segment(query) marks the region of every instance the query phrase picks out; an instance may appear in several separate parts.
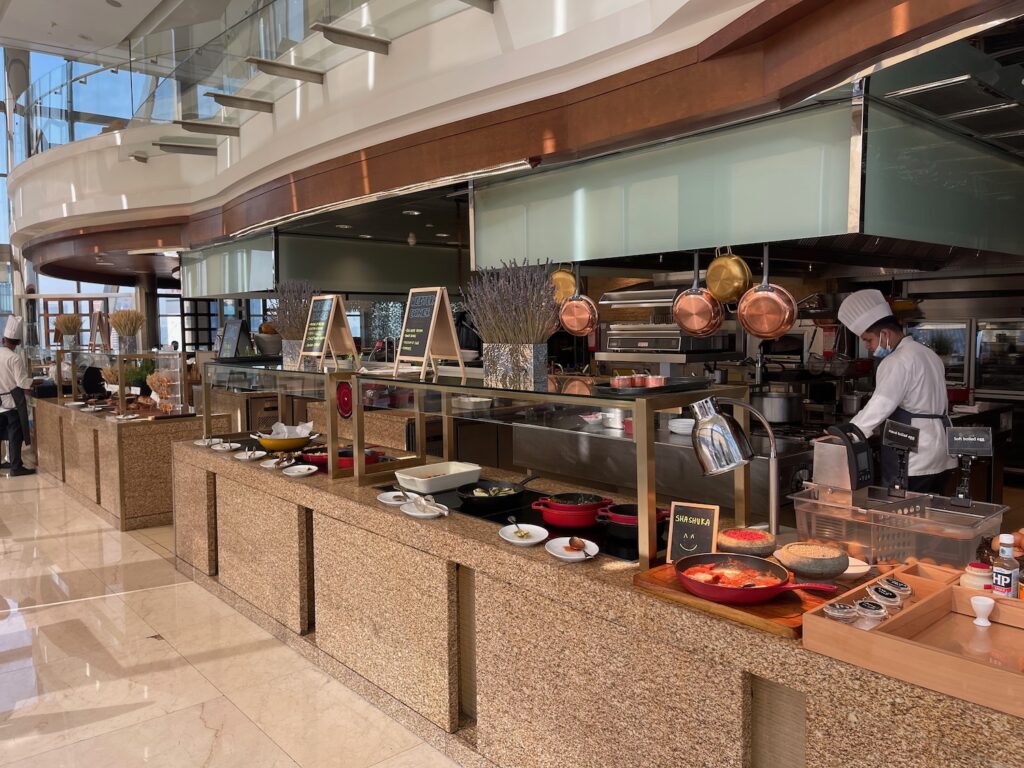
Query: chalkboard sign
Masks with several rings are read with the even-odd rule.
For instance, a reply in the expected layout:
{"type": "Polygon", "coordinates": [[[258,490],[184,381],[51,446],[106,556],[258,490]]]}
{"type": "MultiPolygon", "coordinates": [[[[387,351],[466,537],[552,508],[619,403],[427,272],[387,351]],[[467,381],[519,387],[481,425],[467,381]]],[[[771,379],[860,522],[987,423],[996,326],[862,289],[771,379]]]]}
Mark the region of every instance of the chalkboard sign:
{"type": "Polygon", "coordinates": [[[335,302],[335,296],[317,296],[312,300],[304,337],[303,345],[301,349],[302,354],[308,354],[322,356],[324,352],[331,315],[335,302]]]}
{"type": "Polygon", "coordinates": [[[713,553],[716,549],[719,510],[718,506],[678,502],[673,502],[671,509],[668,552],[669,562],[673,562],[684,556],[696,554],[713,553]]]}
{"type": "Polygon", "coordinates": [[[422,292],[410,291],[401,341],[400,353],[403,357],[418,358],[426,358],[429,337],[434,318],[438,296],[437,290],[432,288],[430,292],[422,292]]]}
{"type": "Polygon", "coordinates": [[[243,321],[239,320],[229,320],[225,324],[220,347],[218,353],[218,357],[223,358],[232,358],[238,356],[238,345],[242,330],[243,321]]]}
{"type": "Polygon", "coordinates": [[[424,380],[428,363],[437,372],[437,360],[456,360],[464,377],[465,369],[457,339],[451,307],[446,287],[413,289],[409,292],[395,367],[396,376],[401,360],[422,363],[420,379],[424,380]]]}
{"type": "Polygon", "coordinates": [[[915,427],[891,420],[887,420],[883,428],[882,439],[883,446],[908,451],[918,451],[920,429],[915,427]]]}
{"type": "Polygon", "coordinates": [[[298,362],[298,370],[305,370],[304,360],[309,357],[316,358],[316,370],[322,370],[325,357],[329,352],[336,365],[338,355],[359,355],[348,322],[347,313],[340,295],[318,295],[312,297],[298,362]]]}
{"type": "Polygon", "coordinates": [[[953,427],[947,429],[947,448],[950,456],[990,457],[994,455],[992,429],[988,427],[953,427]]]}

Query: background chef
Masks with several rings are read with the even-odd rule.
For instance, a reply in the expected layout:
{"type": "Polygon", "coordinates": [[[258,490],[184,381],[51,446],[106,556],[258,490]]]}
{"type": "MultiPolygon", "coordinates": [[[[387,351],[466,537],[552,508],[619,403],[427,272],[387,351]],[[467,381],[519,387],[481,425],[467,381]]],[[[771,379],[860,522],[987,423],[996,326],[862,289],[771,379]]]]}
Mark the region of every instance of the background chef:
{"type": "Polygon", "coordinates": [[[28,375],[23,357],[16,350],[22,339],[23,325],[22,318],[18,316],[9,316],[5,325],[0,352],[0,436],[7,441],[9,461],[3,464],[10,467],[10,477],[35,474],[35,469],[24,467],[21,456],[23,443],[30,443],[29,421],[27,399],[33,380],[28,375]]]}
{"type": "MultiPolygon", "coordinates": [[[[850,421],[868,435],[888,419],[920,429],[919,449],[909,455],[909,490],[926,493],[944,493],[948,472],[956,463],[947,453],[945,432],[950,423],[947,413],[948,406],[944,364],[935,352],[906,335],[881,292],[873,289],[854,292],[842,302],[838,312],[839,321],[863,340],[872,355],[882,360],[877,368],[875,389],[866,406],[850,421]]],[[[882,485],[890,486],[898,472],[896,451],[882,447],[882,485]]]]}

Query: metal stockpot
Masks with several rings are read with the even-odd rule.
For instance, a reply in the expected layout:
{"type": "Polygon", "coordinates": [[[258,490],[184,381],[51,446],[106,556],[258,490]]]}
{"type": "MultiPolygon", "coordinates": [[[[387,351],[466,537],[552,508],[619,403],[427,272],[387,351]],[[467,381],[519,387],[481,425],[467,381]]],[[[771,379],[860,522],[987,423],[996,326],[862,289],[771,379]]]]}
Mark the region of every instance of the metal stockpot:
{"type": "Polygon", "coordinates": [[[854,416],[862,410],[866,401],[870,395],[863,393],[842,394],[841,400],[842,412],[844,416],[854,416]]]}
{"type": "Polygon", "coordinates": [[[750,403],[752,407],[760,411],[765,417],[768,422],[776,424],[794,423],[802,421],[803,415],[803,395],[798,393],[764,392],[762,393],[750,393],[750,403]]]}

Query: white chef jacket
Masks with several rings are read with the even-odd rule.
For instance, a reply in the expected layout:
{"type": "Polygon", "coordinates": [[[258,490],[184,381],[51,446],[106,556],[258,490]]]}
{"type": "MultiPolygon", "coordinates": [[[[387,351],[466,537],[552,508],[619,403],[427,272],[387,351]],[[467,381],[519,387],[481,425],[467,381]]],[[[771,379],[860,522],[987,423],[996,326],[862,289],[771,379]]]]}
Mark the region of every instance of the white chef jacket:
{"type": "Polygon", "coordinates": [[[0,394],[0,413],[13,410],[15,406],[12,398],[8,393],[18,388],[29,389],[32,385],[32,379],[27,373],[23,357],[5,346],[0,346],[0,394]]]}
{"type": "MultiPolygon", "coordinates": [[[[912,413],[929,414],[946,414],[948,409],[944,364],[935,352],[908,336],[902,339],[891,354],[882,360],[877,369],[875,391],[865,406],[851,421],[868,436],[900,407],[912,413]]],[[[944,421],[935,419],[913,419],[911,425],[920,429],[918,450],[909,454],[909,476],[916,476],[936,474],[956,466],[956,461],[948,455],[944,421]]]]}

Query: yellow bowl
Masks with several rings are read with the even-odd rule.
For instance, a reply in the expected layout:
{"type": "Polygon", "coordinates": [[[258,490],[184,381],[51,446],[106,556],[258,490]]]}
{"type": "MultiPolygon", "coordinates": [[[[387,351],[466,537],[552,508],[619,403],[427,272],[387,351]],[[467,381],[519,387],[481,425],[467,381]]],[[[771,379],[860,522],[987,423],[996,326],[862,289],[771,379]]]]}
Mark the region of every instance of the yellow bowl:
{"type": "Polygon", "coordinates": [[[306,446],[316,435],[312,435],[304,437],[284,438],[273,438],[254,435],[262,448],[270,452],[290,452],[299,450],[306,446]]]}

